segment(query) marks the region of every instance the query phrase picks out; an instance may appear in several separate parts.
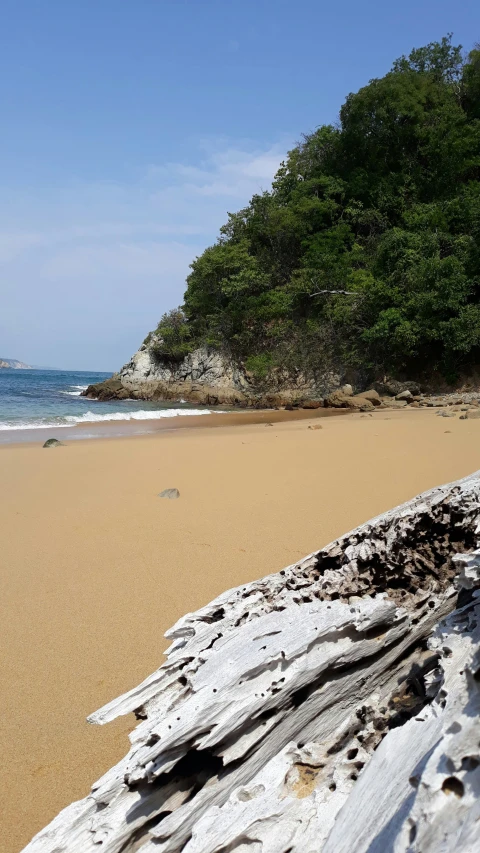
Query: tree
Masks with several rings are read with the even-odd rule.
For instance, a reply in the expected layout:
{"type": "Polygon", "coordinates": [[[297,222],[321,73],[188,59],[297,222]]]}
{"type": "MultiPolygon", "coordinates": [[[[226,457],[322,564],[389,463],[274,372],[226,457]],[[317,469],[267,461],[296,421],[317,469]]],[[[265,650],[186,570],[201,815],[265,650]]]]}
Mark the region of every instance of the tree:
{"type": "Polygon", "coordinates": [[[418,368],[441,369],[449,375],[480,356],[480,47],[476,47],[465,59],[448,36],[399,58],[384,77],[375,79],[345,99],[338,127],[323,126],[304,136],[280,166],[270,192],[254,195],[247,207],[230,215],[216,242],[191,264],[182,315],[165,315],[159,325],[162,352],[176,358],[199,343],[228,349],[264,377],[280,367],[314,372],[330,360],[381,371],[417,372],[418,368]]]}

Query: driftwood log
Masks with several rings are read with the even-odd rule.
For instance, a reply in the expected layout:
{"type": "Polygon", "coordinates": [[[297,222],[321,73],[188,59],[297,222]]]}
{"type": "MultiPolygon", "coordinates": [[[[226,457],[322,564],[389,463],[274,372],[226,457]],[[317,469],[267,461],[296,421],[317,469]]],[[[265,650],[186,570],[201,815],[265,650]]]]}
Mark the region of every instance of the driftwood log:
{"type": "Polygon", "coordinates": [[[140,685],[91,716],[90,722],[102,724],[133,711],[140,721],[131,736],[131,748],[125,758],[94,785],[88,797],[68,807],[25,848],[28,853],[280,853],[450,853],[480,851],[480,549],[480,472],[470,477],[432,490],[370,521],[285,570],[227,592],[202,609],[181,619],[167,634],[173,640],[166,663],[140,685]]]}

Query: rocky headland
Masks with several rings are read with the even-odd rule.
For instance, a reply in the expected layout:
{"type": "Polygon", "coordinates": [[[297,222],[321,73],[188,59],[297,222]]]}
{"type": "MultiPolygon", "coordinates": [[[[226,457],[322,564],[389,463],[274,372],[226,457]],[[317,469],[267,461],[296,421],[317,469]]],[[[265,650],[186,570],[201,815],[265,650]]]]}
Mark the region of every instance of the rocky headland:
{"type": "MultiPolygon", "coordinates": [[[[88,396],[168,400],[183,399],[196,404],[256,407],[320,403],[347,383],[357,393],[373,390],[391,400],[404,391],[439,393],[455,375],[472,373],[480,362],[480,332],[478,225],[479,176],[474,167],[480,145],[479,99],[480,51],[475,49],[467,56],[447,36],[395,61],[390,72],[349,95],[340,110],[338,127],[323,125],[303,137],[282,163],[269,190],[254,194],[247,205],[228,216],[215,243],[209,246],[192,263],[181,305],[165,313],[130,363],[108,385],[89,389],[88,396]],[[416,390],[403,382],[395,395],[371,383],[386,376],[420,382],[416,390]]],[[[350,399],[344,407],[365,408],[350,399]]]]}
{"type": "Polygon", "coordinates": [[[84,396],[101,400],[120,399],[136,399],[166,401],[185,401],[199,404],[212,405],[245,406],[254,405],[254,399],[258,397],[245,372],[235,365],[233,361],[220,353],[201,346],[180,361],[176,361],[156,358],[154,348],[155,340],[152,336],[148,343],[144,343],[127,364],[112,378],[88,387],[84,392],[84,396]]]}
{"type": "Polygon", "coordinates": [[[158,358],[155,353],[155,340],[151,337],[112,378],[90,386],[83,392],[84,396],[101,401],[135,399],[154,401],[190,402],[198,405],[246,408],[340,408],[366,412],[381,408],[429,407],[446,409],[445,416],[458,413],[459,417],[471,417],[473,410],[480,410],[480,390],[473,390],[474,383],[466,383],[455,391],[448,390],[435,393],[431,383],[424,385],[414,381],[401,381],[385,377],[380,381],[369,381],[359,370],[354,374],[341,368],[333,369],[319,376],[278,372],[261,382],[240,363],[224,353],[204,347],[199,347],[179,361],[158,358]]]}

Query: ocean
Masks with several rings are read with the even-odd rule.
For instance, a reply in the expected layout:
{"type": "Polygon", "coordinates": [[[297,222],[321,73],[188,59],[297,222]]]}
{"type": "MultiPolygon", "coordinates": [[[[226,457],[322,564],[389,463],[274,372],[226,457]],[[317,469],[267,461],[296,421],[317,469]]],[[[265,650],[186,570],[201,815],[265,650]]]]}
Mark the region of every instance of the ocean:
{"type": "Polygon", "coordinates": [[[143,421],[175,416],[208,414],[208,409],[195,409],[191,405],[180,403],[174,405],[132,400],[102,402],[81,397],[81,392],[90,384],[96,383],[110,377],[112,373],[51,370],[27,370],[2,368],[0,372],[0,431],[71,427],[80,424],[121,421],[143,421]]]}

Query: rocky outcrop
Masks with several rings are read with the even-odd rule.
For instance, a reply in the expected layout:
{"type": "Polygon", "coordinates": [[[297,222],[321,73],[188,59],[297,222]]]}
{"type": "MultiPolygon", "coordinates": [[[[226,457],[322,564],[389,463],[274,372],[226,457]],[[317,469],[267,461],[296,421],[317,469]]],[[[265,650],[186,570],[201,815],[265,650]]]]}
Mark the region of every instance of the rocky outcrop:
{"type": "Polygon", "coordinates": [[[397,380],[385,378],[383,381],[373,382],[373,388],[382,396],[387,396],[394,397],[406,391],[410,391],[410,393],[414,395],[420,393],[420,387],[418,383],[406,381],[407,382],[401,382],[397,380]]]}
{"type": "Polygon", "coordinates": [[[158,340],[153,334],[140,348],[123,368],[110,379],[88,387],[83,393],[86,397],[102,400],[117,400],[136,399],[155,401],[183,401],[201,405],[213,406],[269,408],[276,407],[292,407],[317,408],[321,406],[349,409],[366,412],[378,407],[402,408],[408,405],[438,407],[480,401],[480,393],[422,394],[419,384],[413,382],[402,382],[384,377],[383,381],[367,384],[365,376],[357,374],[355,384],[342,384],[346,378],[345,371],[332,369],[314,377],[305,375],[300,371],[289,373],[280,369],[272,370],[266,378],[260,381],[242,363],[236,362],[225,353],[206,347],[199,347],[179,361],[158,357],[154,348],[158,340]]]}
{"type": "Polygon", "coordinates": [[[436,489],[374,519],[282,571],[224,593],[207,606],[181,619],[167,634],[173,640],[166,663],[134,689],[91,716],[90,722],[101,724],[134,711],[140,721],[131,736],[131,748],[125,758],[94,785],[89,796],[67,808],[26,847],[28,853],[226,853],[454,853],[473,853],[480,848],[480,549],[480,472],[470,477],[436,489]]]}
{"type": "Polygon", "coordinates": [[[111,379],[88,387],[84,392],[85,396],[102,400],[113,399],[179,400],[209,405],[225,404],[232,405],[247,405],[247,398],[254,399],[254,391],[250,386],[244,373],[229,359],[218,352],[202,347],[189,354],[179,362],[158,359],[154,352],[155,337],[151,337],[148,342],[143,344],[128,363],[111,379]]]}
{"type": "MultiPolygon", "coordinates": [[[[405,388],[394,396],[388,395],[382,396],[374,389],[363,391],[357,394],[345,393],[345,389],[340,389],[333,392],[325,398],[324,405],[328,407],[366,411],[376,408],[402,409],[407,407],[414,408],[428,408],[437,410],[436,413],[444,417],[454,417],[458,415],[460,420],[475,419],[480,417],[480,392],[451,393],[441,395],[413,394],[411,390],[405,388]]],[[[398,384],[389,389],[399,388],[398,384]]]]}
{"type": "Polygon", "coordinates": [[[154,382],[177,385],[185,383],[191,385],[195,384],[218,389],[230,389],[241,391],[249,388],[249,384],[243,371],[236,366],[233,361],[218,351],[203,347],[196,349],[179,362],[157,359],[151,346],[156,342],[153,336],[148,343],[144,343],[127,364],[119,372],[118,377],[126,386],[154,382]]]}
{"type": "MultiPolygon", "coordinates": [[[[260,381],[240,363],[236,362],[226,354],[207,347],[199,347],[179,361],[158,357],[155,349],[158,339],[151,335],[124,367],[111,379],[88,387],[83,396],[103,400],[131,398],[158,401],[183,401],[211,406],[218,405],[264,408],[297,405],[314,408],[324,405],[324,398],[340,386],[345,377],[341,371],[327,371],[318,377],[307,377],[300,371],[288,373],[282,370],[273,370],[268,378],[260,381]]],[[[354,402],[349,408],[360,408],[354,402]]]]}
{"type": "Polygon", "coordinates": [[[119,379],[111,378],[95,384],[89,385],[84,394],[86,397],[93,397],[101,401],[106,401],[114,399],[128,399],[131,397],[131,393],[119,379]]]}
{"type": "Polygon", "coordinates": [[[348,393],[343,389],[332,392],[324,401],[325,407],[338,408],[347,408],[362,411],[368,411],[374,408],[384,405],[377,391],[371,389],[358,394],[348,393]]]}

